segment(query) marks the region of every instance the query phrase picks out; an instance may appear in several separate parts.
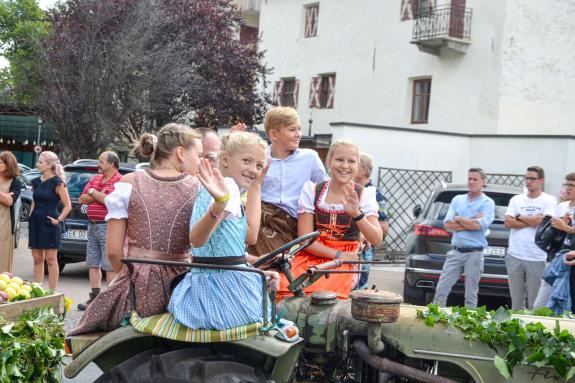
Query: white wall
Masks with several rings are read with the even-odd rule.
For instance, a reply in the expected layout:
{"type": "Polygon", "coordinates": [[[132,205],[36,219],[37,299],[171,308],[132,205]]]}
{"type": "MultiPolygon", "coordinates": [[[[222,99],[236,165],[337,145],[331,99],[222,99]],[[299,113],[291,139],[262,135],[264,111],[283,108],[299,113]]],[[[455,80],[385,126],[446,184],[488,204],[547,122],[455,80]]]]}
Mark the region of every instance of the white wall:
{"type": "Polygon", "coordinates": [[[545,190],[553,194],[558,194],[566,174],[575,170],[575,137],[559,137],[555,138],[534,136],[528,137],[475,136],[431,134],[424,131],[419,132],[348,126],[335,126],[333,130],[333,139],[342,138],[352,139],[359,145],[361,150],[371,154],[377,167],[386,167],[425,170],[453,171],[453,182],[466,182],[467,170],[471,167],[481,167],[488,173],[513,174],[524,174],[528,166],[535,165],[542,166],[546,173],[545,190]]]}
{"type": "Polygon", "coordinates": [[[432,89],[429,124],[412,126],[419,128],[467,133],[496,133],[499,80],[505,1],[481,2],[477,0],[468,0],[468,7],[473,8],[472,41],[466,54],[445,53],[438,57],[420,51],[411,43],[412,21],[400,21],[400,0],[387,1],[373,0],[352,1],[344,0],[321,0],[317,37],[303,39],[304,5],[315,1],[291,0],[266,0],[262,5],[260,28],[263,35],[262,48],[266,50],[265,61],[275,69],[270,78],[272,82],[282,77],[294,76],[300,80],[298,109],[306,132],[308,119],[312,116],[314,133],[329,133],[329,122],[346,121],[404,127],[410,126],[411,99],[412,89],[410,79],[415,77],[432,76],[432,89]],[[311,77],[328,72],[337,72],[334,109],[308,109],[309,89],[311,77]]]}
{"type": "Polygon", "coordinates": [[[506,10],[502,80],[500,90],[500,102],[499,133],[522,134],[575,134],[575,109],[572,104],[575,96],[575,1],[541,1],[507,0],[506,10]]]}

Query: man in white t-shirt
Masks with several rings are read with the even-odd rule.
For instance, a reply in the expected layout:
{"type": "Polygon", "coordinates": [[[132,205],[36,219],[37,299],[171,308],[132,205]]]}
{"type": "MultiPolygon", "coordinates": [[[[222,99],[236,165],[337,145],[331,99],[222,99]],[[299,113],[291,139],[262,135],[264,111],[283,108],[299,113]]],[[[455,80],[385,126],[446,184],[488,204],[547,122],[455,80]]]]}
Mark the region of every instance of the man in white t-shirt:
{"type": "Polygon", "coordinates": [[[540,286],[541,280],[546,264],[546,253],[537,246],[534,240],[537,227],[546,214],[553,214],[557,202],[554,197],[542,191],[544,183],[544,170],[536,165],[527,169],[525,178],[527,193],[514,196],[510,201],[505,217],[505,226],[510,228],[508,252],[506,258],[506,265],[513,310],[532,309],[540,286]]]}

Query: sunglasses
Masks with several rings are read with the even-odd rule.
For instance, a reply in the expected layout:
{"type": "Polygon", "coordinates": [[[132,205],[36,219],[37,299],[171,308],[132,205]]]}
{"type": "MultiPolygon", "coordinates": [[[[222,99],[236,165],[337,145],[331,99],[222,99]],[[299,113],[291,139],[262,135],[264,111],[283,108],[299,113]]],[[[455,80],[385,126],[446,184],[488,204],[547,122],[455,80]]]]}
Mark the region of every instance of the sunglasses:
{"type": "Polygon", "coordinates": [[[216,162],[217,158],[217,153],[213,152],[208,152],[210,153],[204,153],[202,154],[202,158],[206,159],[211,162],[216,162]]]}

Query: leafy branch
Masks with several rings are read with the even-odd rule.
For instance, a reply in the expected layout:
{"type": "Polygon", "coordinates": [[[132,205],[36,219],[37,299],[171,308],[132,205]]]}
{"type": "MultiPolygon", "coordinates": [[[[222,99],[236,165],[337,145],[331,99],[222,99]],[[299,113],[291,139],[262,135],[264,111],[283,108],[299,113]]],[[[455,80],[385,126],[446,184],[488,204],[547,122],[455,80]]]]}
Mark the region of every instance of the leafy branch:
{"type": "MultiPolygon", "coordinates": [[[[502,307],[495,311],[484,308],[470,309],[463,307],[452,307],[450,312],[446,309],[439,309],[437,305],[429,304],[426,312],[417,309],[417,317],[425,321],[426,325],[433,327],[437,323],[442,323],[451,328],[457,328],[465,332],[465,339],[483,342],[499,354],[498,346],[506,349],[503,357],[497,354],[494,358],[495,365],[500,373],[508,380],[512,375],[514,367],[519,364],[527,364],[537,367],[552,366],[558,374],[566,380],[571,379],[575,374],[575,339],[567,329],[561,330],[558,319],[552,332],[548,331],[541,322],[529,322],[512,316],[513,312],[502,307]]],[[[549,316],[550,310],[543,309],[530,314],[549,316]]]]}
{"type": "Polygon", "coordinates": [[[39,308],[27,312],[14,321],[9,321],[0,316],[0,382],[4,383],[17,382],[60,382],[60,368],[64,354],[64,339],[63,318],[55,313],[51,308],[39,308]]]}

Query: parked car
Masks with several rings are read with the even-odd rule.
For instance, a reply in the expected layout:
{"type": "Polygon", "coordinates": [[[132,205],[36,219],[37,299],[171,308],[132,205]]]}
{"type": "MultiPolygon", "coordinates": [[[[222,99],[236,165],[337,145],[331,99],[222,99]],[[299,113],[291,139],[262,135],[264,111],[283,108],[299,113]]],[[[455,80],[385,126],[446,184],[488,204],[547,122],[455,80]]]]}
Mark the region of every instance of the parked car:
{"type": "Polygon", "coordinates": [[[19,168],[21,173],[25,173],[31,171],[29,170],[33,170],[31,168],[26,165],[19,163],[18,162],[18,166],[19,168]]]}
{"type": "MultiPolygon", "coordinates": [[[[68,216],[64,221],[61,239],[61,247],[58,252],[58,259],[60,270],[61,271],[67,263],[81,262],[85,261],[86,255],[87,235],[88,221],[87,214],[88,206],[79,203],[78,199],[88,181],[98,172],[98,162],[91,163],[69,164],[64,167],[65,175],[65,179],[70,197],[72,206],[72,210],[68,216]]],[[[121,164],[119,170],[122,175],[135,171],[133,164],[121,164]]]]}
{"type": "MultiPolygon", "coordinates": [[[[415,219],[406,238],[406,263],[404,279],[404,302],[413,304],[424,305],[431,302],[445,261],[446,254],[451,248],[451,233],[445,230],[443,221],[448,210],[452,199],[457,195],[467,193],[467,185],[459,184],[443,184],[434,188],[428,200],[423,207],[419,205],[414,207],[413,212],[415,219]]],[[[504,216],[510,200],[514,195],[522,193],[522,188],[494,185],[487,185],[483,192],[494,200],[496,206],[495,211],[495,219],[490,228],[487,236],[488,246],[484,251],[485,257],[484,270],[479,287],[479,296],[494,296],[509,299],[508,278],[504,259],[507,251],[509,234],[509,230],[504,225],[504,216]]],[[[464,276],[452,287],[452,294],[463,296],[464,292],[464,276]]]]}

